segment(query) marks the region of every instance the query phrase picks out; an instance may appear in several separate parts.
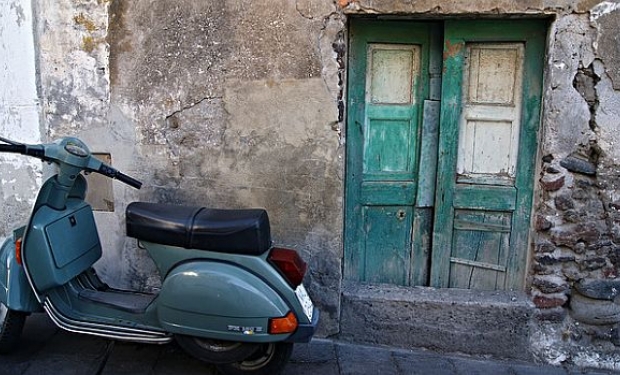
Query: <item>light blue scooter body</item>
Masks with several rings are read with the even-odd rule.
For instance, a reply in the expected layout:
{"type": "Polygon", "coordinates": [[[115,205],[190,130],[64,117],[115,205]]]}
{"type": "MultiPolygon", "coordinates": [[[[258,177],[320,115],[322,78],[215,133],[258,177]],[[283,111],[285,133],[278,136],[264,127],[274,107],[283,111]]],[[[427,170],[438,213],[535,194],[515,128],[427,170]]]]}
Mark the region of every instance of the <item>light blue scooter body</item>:
{"type": "Polygon", "coordinates": [[[123,180],[135,187],[140,185],[127,176],[120,174],[90,157],[87,147],[77,139],[66,138],[58,143],[44,146],[45,157],[62,163],[59,173],[45,182],[39,193],[28,226],[17,230],[12,238],[5,241],[0,250],[0,300],[13,310],[32,312],[44,309],[56,324],[71,331],[134,341],[160,343],[170,341],[172,333],[243,342],[307,342],[315,331],[318,321],[318,310],[313,307],[313,315],[307,311],[309,299],[299,296],[279,272],[268,262],[269,251],[259,255],[246,255],[184,248],[147,242],[143,243],[159,269],[163,282],[160,294],[148,296],[109,288],[94,275],[92,266],[103,255],[91,206],[85,202],[86,182],[80,172],[89,169],[123,180]],[[283,317],[292,311],[300,324],[294,333],[268,334],[269,319],[283,317]],[[18,264],[15,254],[15,240],[22,236],[22,267],[18,264]]]}
{"type": "MultiPolygon", "coordinates": [[[[283,278],[267,261],[268,252],[260,256],[252,256],[187,249],[152,243],[143,243],[165,278],[157,302],[158,317],[161,325],[169,332],[188,335],[208,337],[233,341],[260,342],[280,341],[291,334],[278,335],[268,334],[269,318],[283,317],[290,311],[295,313],[301,326],[316,326],[317,321],[311,322],[306,316],[301,305],[294,292],[283,278]]],[[[315,315],[318,320],[318,311],[315,315]]]]}
{"type": "MultiPolygon", "coordinates": [[[[309,322],[294,292],[283,277],[267,261],[268,252],[258,256],[252,256],[182,248],[152,243],[143,243],[157,266],[163,279],[161,290],[146,309],[138,313],[119,310],[113,306],[95,303],[81,298],[80,293],[86,287],[76,279],[92,267],[101,256],[102,251],[91,207],[74,191],[63,210],[56,210],[44,205],[38,205],[30,222],[23,251],[27,268],[40,299],[48,299],[48,303],[57,314],[68,321],[75,322],[85,321],[109,327],[120,326],[162,332],[233,341],[254,342],[272,342],[285,340],[293,334],[268,334],[269,318],[283,317],[290,311],[295,312],[301,326],[316,326],[316,322],[309,322]]],[[[41,309],[23,274],[17,286],[12,284],[11,293],[27,295],[20,298],[31,303],[28,307],[32,310],[32,301],[41,309]]]]}

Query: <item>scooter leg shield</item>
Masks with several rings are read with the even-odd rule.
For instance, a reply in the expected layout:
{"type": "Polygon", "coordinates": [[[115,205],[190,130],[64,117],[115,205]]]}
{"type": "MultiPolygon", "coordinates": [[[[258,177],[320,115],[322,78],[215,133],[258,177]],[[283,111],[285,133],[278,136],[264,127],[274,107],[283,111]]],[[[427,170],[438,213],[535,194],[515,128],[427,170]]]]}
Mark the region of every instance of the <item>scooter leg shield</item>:
{"type": "Polygon", "coordinates": [[[24,269],[18,261],[16,256],[15,243],[17,239],[23,234],[23,228],[20,228],[14,232],[13,236],[5,240],[0,249],[0,301],[12,310],[26,312],[33,312],[42,311],[41,305],[38,302],[27,280],[24,269]]]}
{"type": "Polygon", "coordinates": [[[273,335],[268,333],[269,318],[285,316],[290,310],[285,301],[271,287],[255,274],[234,265],[220,262],[202,261],[194,261],[178,266],[170,272],[164,281],[157,302],[157,309],[160,323],[167,331],[177,334],[240,342],[266,342],[281,341],[287,338],[290,334],[273,335]]]}

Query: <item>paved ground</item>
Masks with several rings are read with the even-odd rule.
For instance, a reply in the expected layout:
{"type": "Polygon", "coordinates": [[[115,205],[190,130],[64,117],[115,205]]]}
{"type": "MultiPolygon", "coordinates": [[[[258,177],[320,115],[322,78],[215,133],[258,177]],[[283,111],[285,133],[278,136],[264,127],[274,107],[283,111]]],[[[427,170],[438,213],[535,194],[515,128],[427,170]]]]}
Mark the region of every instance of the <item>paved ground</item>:
{"type": "MultiPolygon", "coordinates": [[[[0,375],[41,375],[45,374],[80,375],[195,375],[217,375],[216,369],[187,356],[176,344],[163,345],[145,345],[117,342],[65,332],[58,329],[41,313],[28,318],[20,346],[13,354],[0,358],[0,375]]],[[[440,355],[432,352],[420,350],[408,350],[363,346],[328,340],[313,340],[310,344],[296,345],[292,360],[285,370],[285,375],[466,375],[573,375],[584,374],[591,375],[620,374],[609,371],[569,369],[523,363],[485,360],[466,357],[440,355]]]]}

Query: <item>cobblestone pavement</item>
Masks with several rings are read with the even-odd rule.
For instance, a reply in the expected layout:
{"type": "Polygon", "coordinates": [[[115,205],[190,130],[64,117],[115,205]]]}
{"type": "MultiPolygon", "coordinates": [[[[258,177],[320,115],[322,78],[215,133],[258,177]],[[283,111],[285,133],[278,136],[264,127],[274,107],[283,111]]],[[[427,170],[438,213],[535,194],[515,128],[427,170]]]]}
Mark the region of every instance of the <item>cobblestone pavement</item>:
{"type": "MultiPolygon", "coordinates": [[[[55,327],[44,314],[35,314],[27,319],[21,343],[14,353],[0,357],[0,375],[41,375],[45,374],[80,375],[178,375],[217,375],[216,369],[190,357],[174,344],[164,345],[152,345],[118,342],[65,332],[55,327]]],[[[571,369],[520,362],[485,360],[477,358],[452,355],[445,355],[423,350],[408,350],[357,345],[338,341],[318,339],[308,344],[298,344],[284,375],[469,375],[599,375],[620,373],[600,370],[571,369]]]]}

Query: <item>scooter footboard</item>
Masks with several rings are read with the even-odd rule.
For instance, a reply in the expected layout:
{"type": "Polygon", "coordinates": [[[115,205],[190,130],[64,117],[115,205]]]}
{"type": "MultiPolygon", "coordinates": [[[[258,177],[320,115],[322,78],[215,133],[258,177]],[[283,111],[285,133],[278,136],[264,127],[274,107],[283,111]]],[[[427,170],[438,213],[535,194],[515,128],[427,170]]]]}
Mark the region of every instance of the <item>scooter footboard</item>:
{"type": "Polygon", "coordinates": [[[231,264],[216,262],[194,261],[178,266],[169,273],[164,282],[157,303],[158,317],[163,328],[172,333],[233,341],[256,342],[280,341],[290,335],[273,335],[268,333],[269,318],[284,317],[290,309],[282,298],[262,279],[246,270],[231,264]]]}

